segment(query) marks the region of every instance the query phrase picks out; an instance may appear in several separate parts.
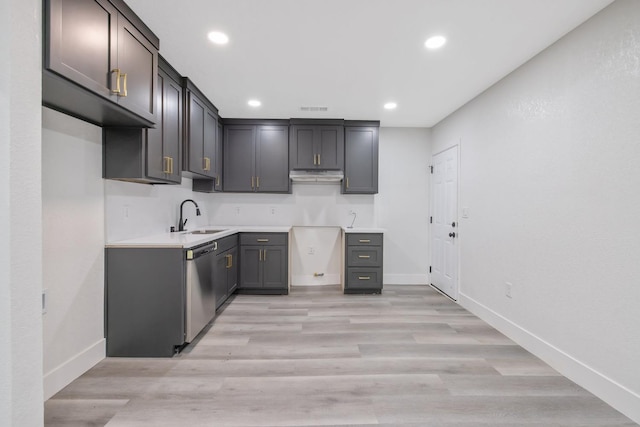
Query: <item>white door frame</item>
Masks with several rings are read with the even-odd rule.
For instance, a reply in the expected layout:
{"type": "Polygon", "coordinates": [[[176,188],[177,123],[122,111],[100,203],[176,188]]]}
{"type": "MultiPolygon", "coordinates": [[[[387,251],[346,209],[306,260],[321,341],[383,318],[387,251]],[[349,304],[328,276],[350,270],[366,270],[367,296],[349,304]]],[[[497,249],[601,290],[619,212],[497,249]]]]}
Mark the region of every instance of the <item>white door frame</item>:
{"type": "MultiPolygon", "coordinates": [[[[429,229],[430,257],[430,284],[435,288],[453,300],[457,300],[459,295],[460,271],[459,208],[459,202],[460,152],[460,144],[455,144],[432,155],[432,170],[430,190],[430,225],[429,229]],[[440,262],[452,262],[453,264],[449,270],[450,276],[449,280],[445,280],[444,275],[441,275],[441,283],[435,283],[434,276],[439,277],[440,273],[435,271],[434,267],[437,262],[436,256],[446,256],[446,247],[440,248],[440,255],[436,250],[436,214],[435,210],[436,202],[436,193],[434,190],[436,184],[433,173],[436,161],[436,157],[445,153],[455,148],[455,159],[454,159],[456,170],[455,174],[456,186],[454,191],[455,197],[454,205],[449,215],[451,217],[444,220],[448,223],[455,223],[455,227],[449,225],[446,231],[447,234],[442,237],[448,239],[443,243],[450,246],[449,260],[440,262]],[[450,237],[450,233],[455,233],[455,237],[450,237]]],[[[440,235],[444,230],[437,230],[440,235]]]]}

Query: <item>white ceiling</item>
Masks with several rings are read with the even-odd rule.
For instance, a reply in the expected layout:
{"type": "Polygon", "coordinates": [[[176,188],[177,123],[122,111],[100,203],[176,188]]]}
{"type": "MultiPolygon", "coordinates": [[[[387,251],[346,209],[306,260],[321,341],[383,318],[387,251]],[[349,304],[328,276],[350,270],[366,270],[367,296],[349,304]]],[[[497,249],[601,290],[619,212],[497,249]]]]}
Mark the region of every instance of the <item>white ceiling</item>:
{"type": "Polygon", "coordinates": [[[220,110],[221,116],[229,118],[281,118],[306,117],[381,120],[383,126],[431,127],[613,1],[611,0],[182,0],[125,0],[160,39],[161,53],[182,75],[190,77],[220,110]],[[437,52],[424,49],[424,41],[434,33],[447,36],[447,44],[437,52]],[[207,39],[208,31],[224,31],[231,40],[226,46],[213,45],[207,39]],[[300,110],[301,106],[328,106],[328,112],[307,113],[300,110]],[[399,107],[392,111],[383,110],[383,103],[394,100],[399,107]],[[246,105],[250,98],[262,100],[262,106],[256,109],[246,105]]]}

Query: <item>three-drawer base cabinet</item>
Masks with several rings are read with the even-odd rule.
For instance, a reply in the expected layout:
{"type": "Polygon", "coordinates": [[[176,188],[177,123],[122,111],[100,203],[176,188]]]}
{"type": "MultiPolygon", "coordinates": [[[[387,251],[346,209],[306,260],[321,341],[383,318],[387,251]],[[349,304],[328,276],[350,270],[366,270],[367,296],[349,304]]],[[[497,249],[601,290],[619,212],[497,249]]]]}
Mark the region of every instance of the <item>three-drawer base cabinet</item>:
{"type": "Polygon", "coordinates": [[[344,284],[344,293],[381,293],[383,285],[383,233],[347,233],[345,237],[345,261],[344,284]]]}

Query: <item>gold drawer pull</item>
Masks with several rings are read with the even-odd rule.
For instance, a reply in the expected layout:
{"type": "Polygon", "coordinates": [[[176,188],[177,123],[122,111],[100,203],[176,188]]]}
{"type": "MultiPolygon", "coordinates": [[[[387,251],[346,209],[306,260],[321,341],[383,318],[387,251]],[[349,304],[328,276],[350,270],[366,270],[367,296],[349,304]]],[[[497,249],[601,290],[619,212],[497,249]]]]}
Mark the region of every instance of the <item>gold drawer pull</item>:
{"type": "Polygon", "coordinates": [[[359,276],[358,279],[361,280],[369,280],[371,279],[370,276],[359,276]]]}
{"type": "Polygon", "coordinates": [[[372,257],[369,255],[359,255],[358,258],[364,259],[368,259],[372,257]]]}
{"type": "Polygon", "coordinates": [[[210,158],[206,157],[203,158],[204,162],[204,165],[203,170],[205,171],[209,171],[211,167],[211,165],[210,158]]]}
{"type": "Polygon", "coordinates": [[[257,239],[257,242],[269,242],[269,239],[263,239],[265,238],[259,239],[261,238],[257,239]]]}
{"type": "Polygon", "coordinates": [[[127,73],[123,73],[122,75],[124,84],[124,90],[122,95],[120,96],[127,97],[127,73]]]}
{"type": "Polygon", "coordinates": [[[369,243],[372,241],[368,239],[360,239],[359,242],[362,243],[369,243]]]}
{"type": "Polygon", "coordinates": [[[171,157],[166,156],[164,157],[163,158],[163,173],[168,174],[172,173],[171,172],[171,157]]]}

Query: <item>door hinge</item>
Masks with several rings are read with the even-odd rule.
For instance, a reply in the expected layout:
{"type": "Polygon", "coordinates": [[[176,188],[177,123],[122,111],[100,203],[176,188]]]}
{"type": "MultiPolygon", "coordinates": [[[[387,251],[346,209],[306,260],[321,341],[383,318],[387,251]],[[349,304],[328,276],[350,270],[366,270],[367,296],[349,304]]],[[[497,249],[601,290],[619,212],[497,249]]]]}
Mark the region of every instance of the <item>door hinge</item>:
{"type": "Polygon", "coordinates": [[[432,267],[430,265],[429,269],[429,273],[433,272],[432,271],[432,267]]]}
{"type": "Polygon", "coordinates": [[[430,166],[430,172],[432,175],[434,171],[434,167],[432,166],[430,166]]]}
{"type": "Polygon", "coordinates": [[[434,223],[433,222],[433,218],[434,217],[430,216],[430,224],[434,223]]]}

